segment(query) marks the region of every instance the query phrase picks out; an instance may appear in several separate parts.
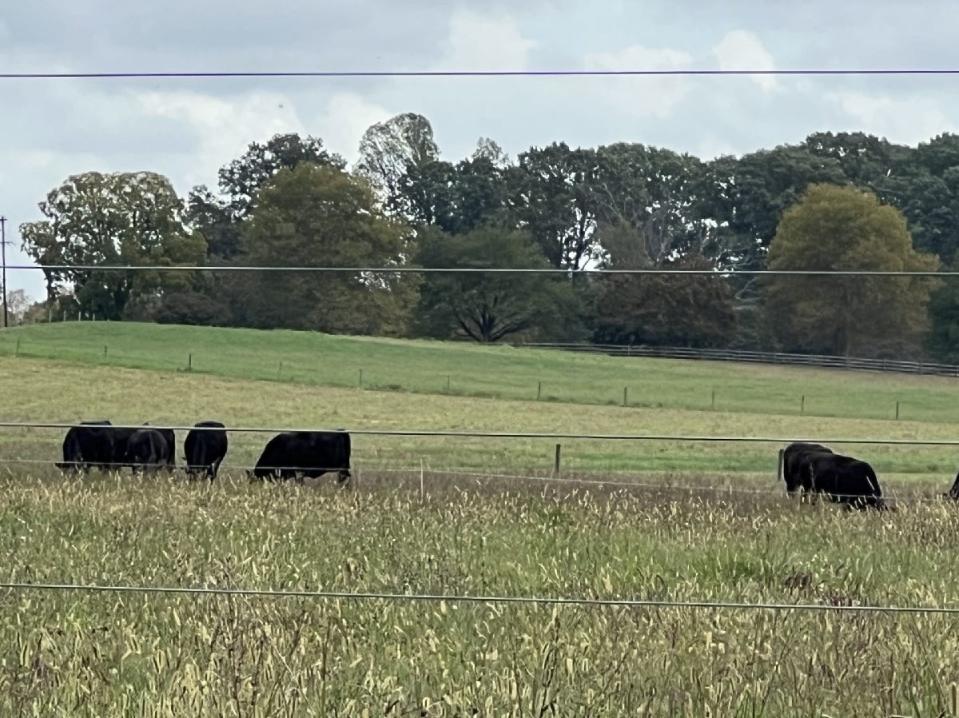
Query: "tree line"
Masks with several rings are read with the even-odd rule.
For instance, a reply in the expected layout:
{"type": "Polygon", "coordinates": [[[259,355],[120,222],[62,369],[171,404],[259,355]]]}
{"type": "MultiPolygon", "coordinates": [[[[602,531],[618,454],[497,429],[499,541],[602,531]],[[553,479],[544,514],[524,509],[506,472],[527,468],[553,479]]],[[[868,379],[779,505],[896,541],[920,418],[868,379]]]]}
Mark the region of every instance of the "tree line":
{"type": "Polygon", "coordinates": [[[353,168],[315,137],[288,134],[250,145],[244,154],[220,169],[215,190],[201,185],[180,199],[168,179],[153,172],[77,174],[52,190],[39,206],[44,219],[20,225],[23,247],[37,263],[83,265],[86,269],[45,269],[47,300],[35,315],[59,317],[63,310],[103,319],[317,330],[327,332],[499,340],[585,341],[749,348],[878,356],[959,358],[959,283],[942,279],[725,276],[722,270],[789,269],[931,270],[954,267],[959,249],[959,135],[943,134],[913,148],[863,133],[814,133],[798,144],[710,160],[633,142],[575,149],[562,142],[529,149],[511,160],[494,141],[482,137],[471,155],[456,162],[442,159],[429,120],[417,114],[401,114],[366,130],[353,168]],[[715,270],[713,275],[468,274],[103,271],[100,265],[330,266],[675,269],[715,270]]]}

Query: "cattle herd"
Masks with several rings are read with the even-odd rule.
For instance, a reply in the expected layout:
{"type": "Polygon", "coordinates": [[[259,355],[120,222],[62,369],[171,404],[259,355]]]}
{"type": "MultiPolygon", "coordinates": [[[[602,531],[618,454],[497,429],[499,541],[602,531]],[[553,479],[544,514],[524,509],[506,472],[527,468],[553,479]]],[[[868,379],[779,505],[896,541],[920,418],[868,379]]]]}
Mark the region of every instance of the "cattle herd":
{"type": "MultiPolygon", "coordinates": [[[[92,468],[111,470],[130,468],[136,472],[172,470],[176,467],[175,434],[173,429],[149,426],[129,427],[114,426],[107,420],[80,423],[70,428],[63,441],[63,460],[55,465],[63,471],[87,472],[92,468]]],[[[839,454],[818,443],[792,443],[779,452],[780,470],[788,494],[822,495],[849,508],[886,508],[881,488],[875,472],[867,462],[839,454]]],[[[255,479],[296,479],[336,473],[340,484],[350,479],[350,433],[340,431],[294,431],[277,434],[267,442],[254,468],[247,473],[255,479]]],[[[215,478],[228,449],[226,425],[216,421],[203,421],[194,425],[184,440],[185,470],[189,476],[203,475],[211,480],[215,478]]],[[[959,475],[946,496],[959,500],[959,475]]]]}
{"type": "MultiPolygon", "coordinates": [[[[55,465],[62,470],[87,473],[92,467],[102,470],[119,470],[129,468],[136,472],[172,471],[176,466],[175,434],[172,429],[149,426],[129,427],[114,426],[107,420],[84,422],[68,429],[63,444],[63,460],[55,465]]],[[[260,479],[316,477],[328,472],[336,472],[340,483],[350,479],[350,438],[347,432],[294,431],[280,433],[268,441],[249,476],[260,479]]],[[[194,425],[184,441],[185,469],[188,475],[202,474],[211,480],[215,478],[228,449],[227,431],[223,423],[204,420],[194,425]]]]}

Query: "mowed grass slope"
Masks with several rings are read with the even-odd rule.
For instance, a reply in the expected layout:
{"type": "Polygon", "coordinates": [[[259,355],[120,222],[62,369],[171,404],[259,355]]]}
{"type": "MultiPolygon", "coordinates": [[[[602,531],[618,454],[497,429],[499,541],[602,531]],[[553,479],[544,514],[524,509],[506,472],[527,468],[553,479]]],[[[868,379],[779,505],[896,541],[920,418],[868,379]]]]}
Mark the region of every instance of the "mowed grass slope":
{"type": "MultiPolygon", "coordinates": [[[[11,336],[21,336],[21,356],[0,356],[0,421],[74,421],[107,417],[116,422],[185,425],[213,417],[234,426],[544,432],[602,434],[941,439],[959,439],[953,422],[927,419],[946,410],[939,404],[951,398],[952,380],[672,361],[591,357],[554,352],[337,337],[292,333],[84,323],[0,335],[9,346],[11,336]],[[577,377],[579,384],[622,381],[630,372],[642,377],[644,366],[662,378],[657,385],[662,408],[503,398],[324,385],[336,370],[361,357],[367,366],[391,367],[394,376],[412,385],[434,363],[460,361],[462,377],[476,377],[486,387],[500,387],[506,397],[531,374],[536,362],[577,377]],[[708,383],[724,374],[748,385],[760,404],[762,391],[801,391],[792,378],[803,377],[829,387],[833,400],[848,395],[850,406],[870,407],[872,385],[904,397],[914,407],[927,400],[926,421],[804,415],[748,410],[681,408],[686,381],[708,383]],[[310,345],[315,349],[316,374],[247,379],[257,366],[305,355],[310,345]],[[210,372],[176,370],[173,359],[190,344],[200,346],[193,364],[210,372]],[[35,359],[29,347],[44,346],[44,354],[62,354],[62,360],[35,359]],[[99,341],[111,341],[105,361],[89,349],[99,341]],[[123,362],[153,369],[126,368],[123,362]]],[[[759,474],[771,483],[778,444],[762,443],[562,440],[563,468],[565,472],[685,473],[705,477],[734,472],[759,474]]],[[[355,435],[354,462],[361,468],[477,469],[490,473],[545,473],[552,468],[555,441],[547,439],[484,439],[355,435]]],[[[871,461],[883,477],[898,480],[895,475],[927,476],[933,486],[947,486],[959,462],[959,451],[952,447],[908,447],[852,445],[844,449],[871,461]]],[[[45,468],[59,455],[62,430],[0,430],[0,460],[22,459],[45,468]]],[[[228,464],[238,468],[253,464],[267,436],[263,434],[233,434],[228,464]]]]}
{"type": "Polygon", "coordinates": [[[799,416],[805,396],[805,415],[865,419],[894,419],[898,400],[902,419],[936,422],[959,422],[958,379],[726,363],[614,357],[501,346],[486,347],[475,344],[335,336],[307,332],[271,331],[106,322],[75,322],[28,326],[0,332],[0,355],[47,358],[87,364],[170,371],[185,370],[191,361],[193,373],[324,386],[369,388],[502,399],[536,400],[583,404],[621,405],[626,387],[630,406],[705,411],[714,407],[719,411],[799,416]]]}

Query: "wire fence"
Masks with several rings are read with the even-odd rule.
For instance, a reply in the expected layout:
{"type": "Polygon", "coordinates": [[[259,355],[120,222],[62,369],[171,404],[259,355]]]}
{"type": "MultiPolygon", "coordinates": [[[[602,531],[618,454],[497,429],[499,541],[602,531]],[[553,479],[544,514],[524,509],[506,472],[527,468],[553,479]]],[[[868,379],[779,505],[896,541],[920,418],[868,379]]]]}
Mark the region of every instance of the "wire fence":
{"type": "MultiPolygon", "coordinates": [[[[538,483],[544,486],[575,486],[605,488],[616,491],[639,490],[648,493],[654,492],[687,494],[691,496],[699,494],[714,498],[745,496],[756,498],[780,499],[788,496],[780,479],[776,479],[777,489],[763,489],[734,486],[635,480],[636,473],[621,472],[618,478],[605,478],[592,475],[571,475],[492,472],[471,467],[457,467],[414,465],[400,467],[354,464],[351,469],[355,482],[360,476],[405,475],[412,479],[447,482],[451,479],[471,479],[477,482],[492,480],[516,483],[538,483]]],[[[902,500],[887,485],[883,497],[894,506],[928,503],[943,504],[945,499],[959,498],[946,493],[920,493],[919,488],[909,492],[907,499],[902,500]]],[[[93,463],[96,468],[116,472],[128,469],[180,470],[187,467],[129,462],[93,463]]],[[[259,466],[247,464],[224,464],[218,468],[221,473],[263,471],[304,471],[304,466],[259,466]]],[[[63,469],[74,468],[52,460],[11,457],[0,458],[0,465],[53,466],[63,469]]],[[[862,499],[862,494],[849,494],[830,492],[827,496],[842,500],[862,499]]],[[[305,470],[334,473],[344,468],[309,466],[305,470]]],[[[799,491],[794,494],[807,499],[811,494],[799,491]]],[[[205,466],[197,466],[196,472],[201,474],[205,466]]]]}
{"type": "Polygon", "coordinates": [[[947,606],[894,606],[868,605],[759,602],[738,602],[734,601],[572,597],[555,596],[475,595],[432,593],[404,593],[381,591],[287,590],[194,586],[111,585],[66,583],[34,583],[9,581],[0,583],[0,589],[9,591],[66,592],[207,596],[258,598],[369,601],[420,603],[462,603],[496,605],[572,606],[598,608],[669,609],[756,611],[830,612],[884,614],[959,615],[959,607],[947,606]]]}
{"type": "Polygon", "coordinates": [[[959,446],[959,439],[904,439],[871,437],[759,436],[684,434],[623,434],[474,430],[394,429],[360,428],[302,428],[247,426],[203,427],[189,425],[151,424],[88,424],[58,421],[54,422],[0,421],[0,429],[54,429],[91,428],[138,429],[166,429],[179,431],[251,433],[323,432],[356,435],[406,437],[437,437],[491,439],[530,439],[608,441],[644,441],[694,443],[754,443],[787,444],[798,442],[849,445],[931,446],[959,446]]]}

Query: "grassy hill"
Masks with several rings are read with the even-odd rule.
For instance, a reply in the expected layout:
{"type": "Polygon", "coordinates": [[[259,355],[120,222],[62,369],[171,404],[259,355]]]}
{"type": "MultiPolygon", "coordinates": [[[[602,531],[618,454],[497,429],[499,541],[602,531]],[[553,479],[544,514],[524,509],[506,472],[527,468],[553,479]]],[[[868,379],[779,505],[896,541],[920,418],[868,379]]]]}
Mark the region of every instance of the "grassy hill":
{"type": "MultiPolygon", "coordinates": [[[[233,425],[280,427],[314,426],[362,428],[566,432],[954,439],[959,410],[952,399],[953,379],[658,359],[613,357],[465,344],[329,336],[311,333],[105,323],[36,325],[0,333],[0,419],[48,421],[108,417],[117,422],[187,423],[214,417],[233,425]],[[902,401],[902,420],[892,421],[896,400],[902,401]],[[799,415],[799,396],[806,394],[806,415],[799,415]],[[630,406],[622,407],[623,386],[628,386],[630,406]],[[536,400],[538,382],[542,382],[542,400],[536,400]],[[709,408],[715,387],[716,410],[709,408]]],[[[563,466],[565,471],[711,474],[754,472],[768,479],[775,467],[775,446],[765,444],[581,441],[563,441],[563,466]]],[[[552,466],[553,440],[488,440],[456,438],[357,436],[353,442],[357,463],[371,467],[463,467],[494,471],[546,471],[552,466]]],[[[925,475],[945,484],[955,472],[957,450],[947,447],[850,446],[848,450],[872,461],[880,472],[925,475]]],[[[25,458],[47,467],[58,451],[61,431],[0,431],[0,458],[25,458]]],[[[235,435],[229,460],[236,467],[255,461],[263,435],[235,435]]]]}
{"type": "Polygon", "coordinates": [[[902,419],[936,422],[959,422],[959,403],[955,399],[956,379],[819,369],[644,358],[630,358],[460,343],[335,336],[316,333],[100,322],[76,322],[28,326],[0,332],[0,355],[55,359],[75,363],[180,372],[190,366],[193,373],[311,385],[518,400],[540,400],[575,404],[622,405],[626,387],[629,406],[702,411],[714,408],[722,412],[734,412],[871,419],[894,419],[898,400],[902,419]]]}

